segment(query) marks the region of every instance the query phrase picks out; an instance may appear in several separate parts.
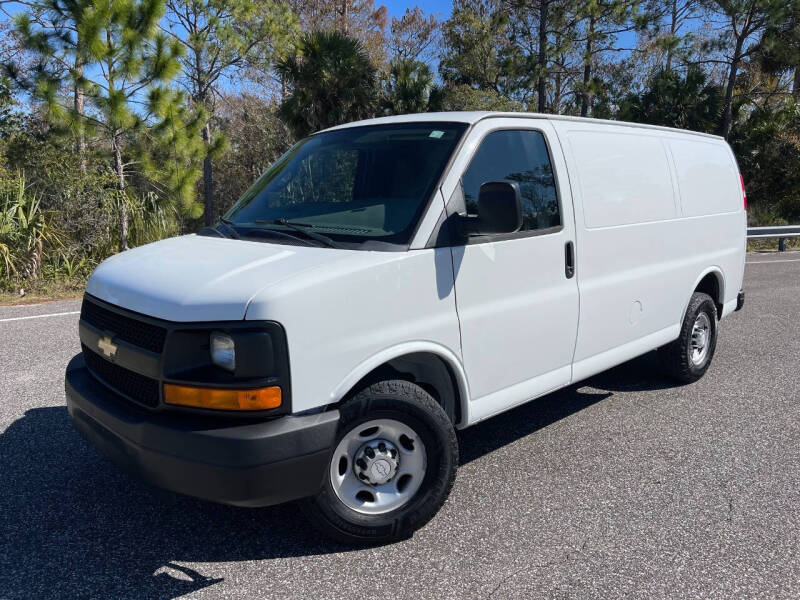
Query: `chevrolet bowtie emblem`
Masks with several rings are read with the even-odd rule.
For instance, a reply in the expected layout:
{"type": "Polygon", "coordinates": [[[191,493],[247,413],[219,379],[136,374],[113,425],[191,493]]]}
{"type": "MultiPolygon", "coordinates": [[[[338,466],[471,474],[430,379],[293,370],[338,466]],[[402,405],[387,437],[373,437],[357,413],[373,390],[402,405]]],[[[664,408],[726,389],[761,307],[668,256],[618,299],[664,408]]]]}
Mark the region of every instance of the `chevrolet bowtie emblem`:
{"type": "Polygon", "coordinates": [[[118,346],[113,343],[111,337],[105,336],[98,340],[97,344],[99,349],[103,352],[103,354],[109,358],[113,358],[118,350],[118,346]]]}

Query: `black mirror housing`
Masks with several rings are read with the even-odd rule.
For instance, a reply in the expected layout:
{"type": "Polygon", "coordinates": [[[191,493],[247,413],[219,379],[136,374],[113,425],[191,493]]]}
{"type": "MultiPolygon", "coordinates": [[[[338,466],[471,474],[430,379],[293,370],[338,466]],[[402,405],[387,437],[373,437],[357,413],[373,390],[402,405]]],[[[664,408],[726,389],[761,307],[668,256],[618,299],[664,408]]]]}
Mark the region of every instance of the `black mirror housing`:
{"type": "Polygon", "coordinates": [[[518,182],[505,180],[484,183],[480,187],[478,201],[478,215],[470,228],[474,233],[485,234],[507,234],[519,231],[523,223],[520,186],[518,182]]]}
{"type": "Polygon", "coordinates": [[[506,180],[486,182],[480,186],[477,205],[478,215],[454,215],[457,219],[457,229],[464,238],[474,235],[515,233],[521,229],[523,222],[520,187],[518,182],[506,180]]]}

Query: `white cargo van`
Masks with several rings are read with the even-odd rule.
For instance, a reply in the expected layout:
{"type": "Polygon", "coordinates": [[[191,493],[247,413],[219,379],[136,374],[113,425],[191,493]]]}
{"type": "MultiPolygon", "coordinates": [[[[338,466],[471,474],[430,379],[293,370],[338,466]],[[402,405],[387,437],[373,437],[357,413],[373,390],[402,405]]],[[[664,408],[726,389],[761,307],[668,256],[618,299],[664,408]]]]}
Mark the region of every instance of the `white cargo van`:
{"type": "Polygon", "coordinates": [[[329,129],[298,142],[255,182],[216,227],[124,252],[101,263],[88,282],[79,325],[82,351],[66,368],[66,397],[73,424],[106,454],[147,481],[173,491],[234,505],[261,506],[302,498],[305,512],[329,534],[347,541],[387,541],[410,535],[435,514],[449,495],[459,458],[455,431],[658,348],[667,369],[679,382],[695,382],[710,367],[720,320],[741,306],[746,236],[746,200],[734,156],[722,138],[658,127],[535,114],[442,113],[374,119],[329,129]]]}

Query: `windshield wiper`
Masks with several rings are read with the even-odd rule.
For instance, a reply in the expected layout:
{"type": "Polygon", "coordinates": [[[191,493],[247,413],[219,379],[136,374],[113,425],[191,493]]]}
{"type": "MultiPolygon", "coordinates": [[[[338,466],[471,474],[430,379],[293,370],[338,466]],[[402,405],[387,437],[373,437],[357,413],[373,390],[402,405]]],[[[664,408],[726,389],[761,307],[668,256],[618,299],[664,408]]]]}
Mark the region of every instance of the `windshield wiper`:
{"type": "Polygon", "coordinates": [[[241,239],[241,237],[235,229],[232,222],[225,218],[221,217],[219,220],[225,227],[226,231],[229,233],[229,237],[233,239],[241,239]]]}
{"type": "Polygon", "coordinates": [[[308,240],[285,232],[277,229],[269,228],[250,228],[245,235],[245,237],[263,235],[272,236],[290,239],[307,246],[314,246],[314,244],[308,240]]]}
{"type": "MultiPolygon", "coordinates": [[[[312,244],[307,240],[276,229],[262,229],[251,229],[247,232],[246,237],[254,234],[262,234],[273,235],[279,237],[287,238],[303,244],[311,246],[312,244]]],[[[235,230],[233,222],[225,218],[220,218],[220,223],[224,225],[226,230],[231,238],[236,239],[242,239],[242,236],[235,230]]],[[[218,230],[221,235],[223,233],[217,229],[218,230]]]]}
{"type": "Polygon", "coordinates": [[[284,218],[280,218],[273,220],[255,220],[254,222],[258,224],[271,224],[284,226],[304,234],[304,235],[332,248],[341,249],[342,247],[329,237],[311,230],[314,226],[313,224],[290,221],[284,218]]]}

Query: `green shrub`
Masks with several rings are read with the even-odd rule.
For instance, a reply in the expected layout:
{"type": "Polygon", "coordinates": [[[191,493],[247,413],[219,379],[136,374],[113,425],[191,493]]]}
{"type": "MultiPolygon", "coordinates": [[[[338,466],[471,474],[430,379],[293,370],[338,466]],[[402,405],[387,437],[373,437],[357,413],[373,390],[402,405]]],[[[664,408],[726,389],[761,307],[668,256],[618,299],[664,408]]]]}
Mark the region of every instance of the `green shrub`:
{"type": "Polygon", "coordinates": [[[28,187],[23,174],[3,172],[0,176],[0,279],[15,277],[23,279],[36,279],[41,276],[43,263],[47,252],[60,245],[60,237],[50,223],[50,219],[41,206],[41,198],[28,187]]]}

